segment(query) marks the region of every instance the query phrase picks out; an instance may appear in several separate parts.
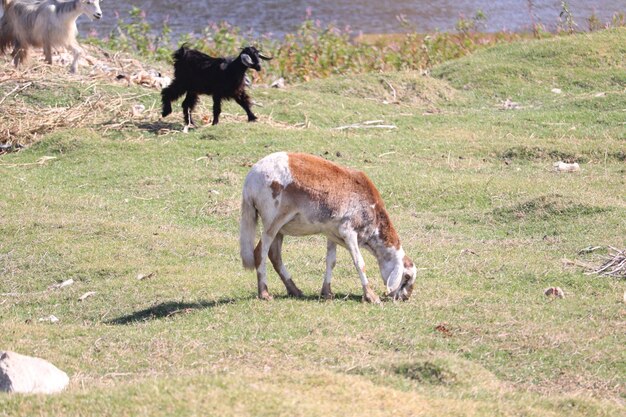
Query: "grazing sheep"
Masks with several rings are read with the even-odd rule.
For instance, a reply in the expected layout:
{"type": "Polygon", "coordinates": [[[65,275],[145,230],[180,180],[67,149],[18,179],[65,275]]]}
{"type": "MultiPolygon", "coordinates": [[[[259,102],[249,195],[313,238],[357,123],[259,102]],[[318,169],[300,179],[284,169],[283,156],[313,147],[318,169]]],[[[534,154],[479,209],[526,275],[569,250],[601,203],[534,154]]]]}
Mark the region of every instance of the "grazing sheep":
{"type": "Polygon", "coordinates": [[[350,253],[361,280],[364,301],[378,303],[380,299],[369,286],[364,263],[359,247],[365,248],[376,257],[389,296],[395,299],[407,300],[412,292],[416,276],[416,267],[405,254],[379,193],[369,178],[362,172],[342,167],[319,157],[307,154],[279,152],[266,156],[252,167],[244,182],[241,207],[240,250],[243,266],[248,269],[256,268],[257,273],[259,298],[267,300],[272,298],[267,289],[266,260],[268,256],[291,296],[301,296],[302,292],[296,286],[281,260],[281,248],[284,235],[300,236],[323,233],[327,238],[326,273],[321,292],[321,296],[328,299],[334,297],[331,288],[331,274],[336,261],[336,245],[345,246],[350,253]],[[258,215],[262,218],[263,229],[259,243],[254,247],[258,215]]]}
{"type": "Polygon", "coordinates": [[[70,71],[75,74],[82,50],[76,39],[77,32],[76,21],[80,15],[84,14],[91,18],[100,19],[102,15],[98,0],[72,0],[64,2],[56,0],[2,0],[4,14],[0,21],[0,53],[4,54],[8,50],[12,48],[13,61],[16,67],[28,58],[29,47],[43,47],[46,63],[52,64],[52,48],[65,47],[71,49],[74,55],[70,71]]]}
{"type": "Polygon", "coordinates": [[[267,60],[272,59],[263,55],[254,47],[249,46],[242,49],[241,53],[236,57],[225,58],[221,57],[215,58],[193,49],[189,49],[184,45],[173,54],[174,62],[174,79],[170,85],[162,90],[162,116],[165,117],[172,112],[171,102],[177,99],[186,93],[186,96],[182,104],[185,122],[185,132],[194,125],[191,114],[196,104],[200,94],[213,95],[213,125],[218,124],[221,111],[221,100],[226,99],[234,99],[245,111],[250,122],[254,121],[258,118],[250,110],[250,99],[245,90],[245,74],[248,68],[252,68],[257,71],[261,71],[260,59],[267,60]]]}

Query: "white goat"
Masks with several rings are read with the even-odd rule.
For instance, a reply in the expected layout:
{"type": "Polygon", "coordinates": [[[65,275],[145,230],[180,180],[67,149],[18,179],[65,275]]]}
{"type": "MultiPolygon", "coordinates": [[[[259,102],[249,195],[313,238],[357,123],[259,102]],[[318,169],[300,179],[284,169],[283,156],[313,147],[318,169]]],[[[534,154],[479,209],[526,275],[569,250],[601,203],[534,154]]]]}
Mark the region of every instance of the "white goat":
{"type": "Polygon", "coordinates": [[[80,15],[84,14],[91,18],[100,19],[102,15],[98,0],[71,0],[63,2],[56,0],[2,0],[4,14],[0,21],[0,54],[12,48],[13,61],[16,67],[28,58],[29,47],[43,47],[46,62],[52,65],[52,48],[64,47],[72,50],[74,57],[69,71],[75,73],[82,50],[76,39],[77,32],[76,21],[80,15]]]}
{"type": "Polygon", "coordinates": [[[406,300],[411,296],[416,276],[416,267],[405,254],[379,193],[372,182],[363,172],[344,168],[319,157],[306,154],[278,152],[267,156],[256,163],[246,177],[242,192],[240,238],[240,251],[243,267],[257,270],[259,298],[268,300],[272,298],[267,288],[266,260],[268,256],[291,296],[302,296],[282,262],[281,249],[284,235],[301,236],[315,234],[327,235],[326,272],[321,293],[328,300],[334,296],[331,290],[331,274],[336,261],[336,245],[345,246],[350,253],[361,280],[364,302],[380,303],[380,299],[368,284],[364,262],[358,246],[368,249],[377,259],[382,277],[391,298],[406,300]],[[259,214],[264,228],[258,245],[254,248],[257,221],[259,214]]]}

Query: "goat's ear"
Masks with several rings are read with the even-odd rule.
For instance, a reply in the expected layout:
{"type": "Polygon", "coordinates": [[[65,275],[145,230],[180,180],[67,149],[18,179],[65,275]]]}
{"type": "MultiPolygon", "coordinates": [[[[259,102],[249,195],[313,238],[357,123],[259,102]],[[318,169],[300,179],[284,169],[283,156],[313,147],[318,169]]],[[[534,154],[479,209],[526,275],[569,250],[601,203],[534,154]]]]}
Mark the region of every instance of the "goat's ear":
{"type": "Polygon", "coordinates": [[[259,52],[258,54],[259,58],[263,59],[264,60],[269,60],[273,59],[273,57],[269,57],[259,52]]]}
{"type": "Polygon", "coordinates": [[[255,65],[254,64],[251,58],[248,54],[242,53],[241,56],[241,60],[243,64],[247,67],[251,67],[255,65]]]}

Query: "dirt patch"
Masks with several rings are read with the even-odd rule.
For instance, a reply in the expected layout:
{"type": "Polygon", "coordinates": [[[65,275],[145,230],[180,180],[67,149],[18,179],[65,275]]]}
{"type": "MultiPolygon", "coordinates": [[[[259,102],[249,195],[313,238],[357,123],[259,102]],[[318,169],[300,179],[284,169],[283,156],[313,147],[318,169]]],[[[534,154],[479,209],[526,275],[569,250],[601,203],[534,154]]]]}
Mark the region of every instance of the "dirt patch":
{"type": "Polygon", "coordinates": [[[429,361],[424,361],[422,362],[406,363],[395,367],[392,369],[394,373],[409,379],[423,384],[438,385],[451,385],[457,382],[457,375],[445,366],[429,361]]]}
{"type": "Polygon", "coordinates": [[[566,218],[597,214],[608,211],[609,208],[587,205],[589,204],[582,204],[558,194],[551,194],[538,197],[507,207],[499,208],[492,211],[492,215],[498,220],[506,222],[522,220],[545,220],[553,218],[566,218]]]}
{"type": "Polygon", "coordinates": [[[568,163],[588,163],[592,161],[605,161],[605,160],[622,162],[626,160],[626,152],[622,150],[607,151],[605,152],[595,150],[591,150],[587,152],[579,153],[575,153],[553,149],[548,149],[536,146],[532,147],[526,146],[514,146],[497,153],[497,157],[506,161],[516,160],[521,161],[562,161],[568,163]]]}
{"type": "Polygon", "coordinates": [[[516,146],[506,149],[498,154],[499,158],[507,160],[546,161],[562,161],[570,163],[577,162],[587,162],[587,159],[582,158],[580,155],[576,155],[572,153],[551,149],[547,149],[539,147],[516,146]]]}

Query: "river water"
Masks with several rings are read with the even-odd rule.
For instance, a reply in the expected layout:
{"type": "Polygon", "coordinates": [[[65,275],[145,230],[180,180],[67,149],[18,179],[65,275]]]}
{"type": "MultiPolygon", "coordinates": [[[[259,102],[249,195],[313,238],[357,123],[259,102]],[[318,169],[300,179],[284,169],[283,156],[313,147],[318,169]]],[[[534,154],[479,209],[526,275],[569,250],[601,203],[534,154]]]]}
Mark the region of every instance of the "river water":
{"type": "MultiPolygon", "coordinates": [[[[456,21],[462,16],[471,17],[478,10],[482,10],[487,17],[484,30],[489,31],[509,30],[513,31],[528,30],[531,25],[528,0],[334,0],[180,0],[134,0],[132,4],[146,12],[146,18],[158,31],[165,20],[176,34],[199,32],[209,24],[225,21],[246,31],[250,30],[256,34],[271,34],[276,37],[296,30],[307,16],[325,25],[332,22],[342,29],[348,26],[355,33],[387,33],[412,31],[423,32],[453,30],[456,21]],[[403,16],[410,25],[403,27],[399,24],[397,16],[403,16]]],[[[608,21],[615,11],[626,12],[626,0],[567,0],[571,12],[581,29],[587,29],[585,20],[594,13],[603,21],[608,21]]],[[[103,0],[101,6],[105,17],[99,22],[90,22],[83,16],[78,20],[81,33],[97,32],[101,36],[106,36],[116,26],[117,16],[127,17],[132,2],[121,0],[103,0]]],[[[561,0],[532,0],[534,14],[537,20],[550,28],[555,27],[561,8],[561,0]]]]}
{"type": "MultiPolygon", "coordinates": [[[[353,34],[366,33],[379,33],[452,31],[460,17],[470,18],[480,9],[487,17],[482,30],[492,32],[503,30],[514,31],[529,30],[532,24],[529,2],[533,5],[532,10],[535,20],[550,29],[555,29],[562,7],[560,0],[334,0],[179,0],[135,0],[131,2],[123,0],[101,0],[104,18],[99,21],[90,22],[84,15],[78,19],[79,32],[106,37],[114,30],[119,18],[128,19],[128,12],[133,5],[144,11],[146,19],[156,32],[160,30],[166,21],[176,36],[192,32],[199,33],[207,26],[224,21],[246,32],[250,31],[257,35],[281,36],[297,29],[306,18],[318,21],[324,26],[331,23],[342,29],[348,28],[353,34]],[[402,25],[398,22],[399,15],[408,24],[402,25]]],[[[626,12],[626,0],[567,0],[571,13],[581,29],[587,30],[586,19],[595,13],[603,23],[609,21],[615,12],[626,12]]]]}

